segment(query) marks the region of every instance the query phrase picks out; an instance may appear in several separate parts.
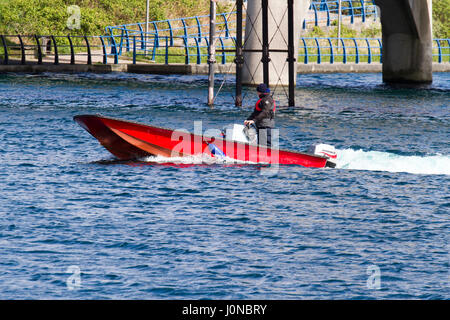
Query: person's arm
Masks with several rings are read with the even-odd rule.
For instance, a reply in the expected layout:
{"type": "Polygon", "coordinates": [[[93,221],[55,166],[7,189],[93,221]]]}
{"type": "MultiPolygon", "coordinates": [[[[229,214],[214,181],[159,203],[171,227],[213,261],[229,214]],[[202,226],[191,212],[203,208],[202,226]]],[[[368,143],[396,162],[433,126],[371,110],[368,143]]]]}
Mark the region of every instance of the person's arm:
{"type": "Polygon", "coordinates": [[[254,111],[252,113],[244,122],[245,125],[252,124],[250,123],[255,123],[255,120],[254,120],[261,112],[261,108],[260,110],[259,105],[261,100],[258,100],[258,101],[255,106],[254,111]]]}
{"type": "Polygon", "coordinates": [[[256,108],[256,106],[254,110],[252,113],[247,119],[248,120],[252,120],[254,121],[257,116],[262,112],[260,110],[259,112],[256,108]]]}

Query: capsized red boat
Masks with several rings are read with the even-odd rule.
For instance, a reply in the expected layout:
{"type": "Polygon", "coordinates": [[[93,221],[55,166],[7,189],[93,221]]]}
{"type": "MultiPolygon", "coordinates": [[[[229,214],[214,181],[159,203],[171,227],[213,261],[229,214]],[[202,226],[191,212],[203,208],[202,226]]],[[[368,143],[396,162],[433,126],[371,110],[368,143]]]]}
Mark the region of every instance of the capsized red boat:
{"type": "Polygon", "coordinates": [[[307,153],[296,152],[263,146],[246,142],[242,138],[236,139],[236,130],[242,135],[242,126],[234,125],[235,132],[229,131],[223,132],[221,137],[190,133],[184,130],[174,130],[97,115],[77,115],[73,119],[94,137],[110,152],[120,160],[129,160],[140,159],[150,156],[177,157],[192,156],[204,154],[214,157],[225,157],[240,163],[250,163],[300,165],[306,167],[335,167],[337,157],[333,147],[326,145],[316,145],[309,149],[307,153]]]}

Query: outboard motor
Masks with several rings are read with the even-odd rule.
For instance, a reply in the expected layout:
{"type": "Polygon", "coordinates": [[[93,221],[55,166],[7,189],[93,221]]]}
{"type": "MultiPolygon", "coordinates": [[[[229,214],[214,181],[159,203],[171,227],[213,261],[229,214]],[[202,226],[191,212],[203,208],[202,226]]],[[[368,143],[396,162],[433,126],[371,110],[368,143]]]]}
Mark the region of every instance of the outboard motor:
{"type": "Polygon", "coordinates": [[[257,133],[256,129],[253,125],[249,126],[246,126],[238,124],[235,124],[224,127],[222,131],[222,136],[223,134],[224,139],[234,141],[245,143],[248,143],[252,145],[257,145],[257,133]]]}
{"type": "Polygon", "coordinates": [[[337,154],[334,146],[329,145],[325,144],[320,144],[316,145],[313,145],[309,147],[307,152],[311,154],[322,156],[327,158],[327,161],[326,166],[331,168],[335,168],[337,163],[337,154]]]}

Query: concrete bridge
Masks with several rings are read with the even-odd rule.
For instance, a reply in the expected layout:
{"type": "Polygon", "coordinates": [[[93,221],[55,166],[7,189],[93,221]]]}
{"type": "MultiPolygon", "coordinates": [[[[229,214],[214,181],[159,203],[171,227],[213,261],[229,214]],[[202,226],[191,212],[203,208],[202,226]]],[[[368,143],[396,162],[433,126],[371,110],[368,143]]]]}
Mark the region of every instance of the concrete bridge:
{"type": "MultiPolygon", "coordinates": [[[[382,69],[384,82],[403,83],[432,83],[432,0],[375,0],[375,4],[379,7],[381,16],[383,50],[382,55],[383,65],[382,69]]],[[[262,29],[262,19],[261,14],[262,0],[249,0],[247,6],[245,44],[244,50],[249,50],[244,55],[246,66],[243,71],[243,83],[252,84],[263,82],[263,75],[261,63],[262,54],[254,51],[261,49],[262,29]]],[[[269,17],[269,36],[271,49],[286,49],[287,44],[288,24],[286,16],[287,0],[270,0],[268,4],[269,17]]],[[[286,62],[286,53],[274,52],[270,54],[269,81],[271,85],[288,85],[288,77],[285,66],[286,62]]],[[[294,28],[295,38],[300,39],[300,23],[306,16],[311,0],[294,0],[295,15],[294,28]]],[[[297,57],[298,47],[297,40],[295,51],[297,57]]]]}
{"type": "Polygon", "coordinates": [[[432,82],[432,0],[374,0],[381,10],[382,37],[383,45],[383,79],[387,82],[410,82],[423,83],[432,82]]]}

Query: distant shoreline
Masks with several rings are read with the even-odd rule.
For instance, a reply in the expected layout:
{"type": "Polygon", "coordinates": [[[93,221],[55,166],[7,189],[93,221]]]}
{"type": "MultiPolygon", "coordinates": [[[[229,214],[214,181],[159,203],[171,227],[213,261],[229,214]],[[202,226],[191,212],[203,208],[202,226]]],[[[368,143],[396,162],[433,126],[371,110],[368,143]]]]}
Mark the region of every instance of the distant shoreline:
{"type": "MultiPolygon", "coordinates": [[[[41,73],[45,72],[68,73],[79,73],[86,72],[99,73],[122,72],[149,74],[172,74],[193,75],[208,74],[208,65],[186,64],[172,64],[168,65],[162,64],[96,64],[89,65],[85,64],[74,65],[68,64],[61,64],[57,65],[44,63],[40,65],[36,64],[23,65],[19,64],[0,65],[0,73],[41,73]]],[[[297,69],[298,74],[319,73],[378,73],[382,72],[382,64],[378,63],[370,64],[344,64],[340,63],[330,64],[303,64],[299,63],[297,69]]],[[[219,64],[216,69],[217,74],[235,73],[235,69],[232,64],[227,64],[223,65],[219,64]]],[[[433,72],[450,72],[450,63],[433,63],[433,72]]]]}

